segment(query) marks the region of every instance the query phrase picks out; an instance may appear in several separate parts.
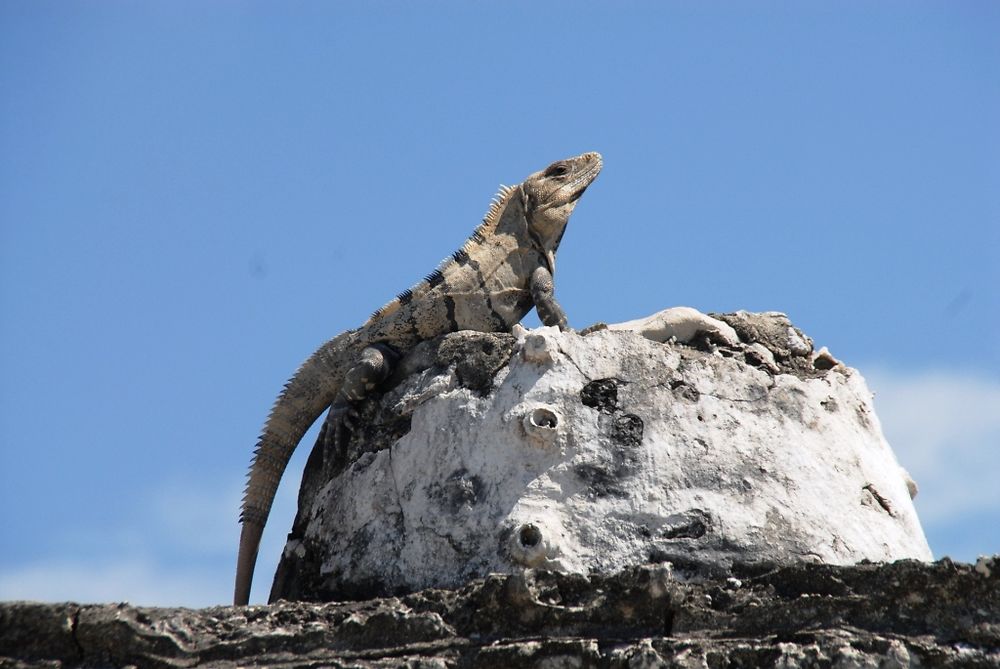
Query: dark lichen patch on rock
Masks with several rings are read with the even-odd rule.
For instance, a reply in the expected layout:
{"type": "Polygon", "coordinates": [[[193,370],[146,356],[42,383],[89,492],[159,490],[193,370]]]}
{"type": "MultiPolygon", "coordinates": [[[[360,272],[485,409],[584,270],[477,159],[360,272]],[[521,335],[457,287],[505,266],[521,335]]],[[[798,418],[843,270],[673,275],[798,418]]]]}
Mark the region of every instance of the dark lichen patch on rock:
{"type": "Polygon", "coordinates": [[[463,508],[474,506],[480,502],[484,494],[485,486],[483,480],[477,475],[470,474],[465,468],[460,468],[449,475],[443,483],[432,483],[428,488],[429,495],[439,503],[448,511],[453,514],[459,513],[463,508]]]}
{"type": "MultiPolygon", "coordinates": [[[[638,455],[635,448],[642,440],[642,425],[636,416],[635,421],[626,421],[629,428],[624,437],[618,434],[614,437],[606,456],[603,460],[595,462],[582,462],[573,466],[573,472],[581,480],[586,483],[590,491],[597,497],[611,496],[616,497],[624,497],[629,496],[623,481],[634,475],[638,468],[638,455]]],[[[601,422],[617,421],[616,418],[601,422]]]]}
{"type": "Polygon", "coordinates": [[[634,414],[624,412],[619,405],[618,388],[621,381],[614,379],[599,379],[586,384],[581,391],[580,395],[581,401],[584,405],[597,409],[601,414],[599,421],[602,426],[607,426],[613,442],[626,446],[634,447],[640,445],[642,441],[644,426],[642,419],[634,414]]]}
{"type": "Polygon", "coordinates": [[[621,497],[626,495],[622,480],[636,472],[638,454],[636,450],[642,443],[644,425],[640,416],[624,412],[619,405],[618,387],[621,382],[615,378],[592,380],[581,389],[580,398],[583,405],[599,410],[598,425],[602,433],[607,435],[610,447],[606,452],[606,457],[603,461],[578,463],[573,468],[575,475],[587,484],[592,493],[598,497],[612,496],[621,497]]]}
{"type": "Polygon", "coordinates": [[[676,379],[670,382],[670,387],[674,395],[677,399],[693,403],[697,403],[700,398],[700,393],[698,390],[683,379],[676,379]]]}
{"type": "Polygon", "coordinates": [[[483,395],[488,394],[492,387],[495,374],[508,363],[512,355],[516,340],[513,335],[502,333],[482,333],[470,331],[462,331],[441,337],[435,360],[437,366],[442,368],[455,367],[455,372],[460,385],[483,395]]]}
{"type": "Polygon", "coordinates": [[[581,391],[581,402],[586,406],[594,408],[603,413],[612,414],[618,407],[618,386],[619,382],[615,379],[600,379],[588,383],[581,391]]]}
{"type": "Polygon", "coordinates": [[[615,442],[627,447],[638,447],[642,442],[644,427],[642,419],[634,414],[623,414],[614,416],[612,432],[612,437],[615,442]]]}
{"type": "Polygon", "coordinates": [[[289,545],[295,548],[286,552],[280,561],[273,580],[269,600],[273,602],[280,599],[296,601],[322,601],[326,599],[323,595],[326,580],[321,574],[323,549],[310,540],[301,536],[302,523],[297,522],[288,537],[289,545]]]}
{"type": "Polygon", "coordinates": [[[610,463],[581,463],[573,466],[573,472],[581,481],[585,482],[591,492],[597,497],[624,497],[628,495],[621,481],[625,473],[610,463]]]}
{"type": "Polygon", "coordinates": [[[691,509],[671,519],[661,530],[661,537],[668,539],[697,539],[703,537],[710,529],[712,525],[712,519],[710,514],[700,509],[691,509]]]}

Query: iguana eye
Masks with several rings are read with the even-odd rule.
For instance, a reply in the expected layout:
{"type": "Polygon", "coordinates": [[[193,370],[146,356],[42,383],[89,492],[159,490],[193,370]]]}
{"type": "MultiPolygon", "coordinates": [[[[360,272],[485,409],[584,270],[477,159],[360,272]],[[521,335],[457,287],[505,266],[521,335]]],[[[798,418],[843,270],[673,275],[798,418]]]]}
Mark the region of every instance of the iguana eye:
{"type": "Polygon", "coordinates": [[[550,166],[544,173],[544,177],[557,177],[564,176],[568,172],[568,168],[566,164],[562,163],[558,163],[550,166]]]}

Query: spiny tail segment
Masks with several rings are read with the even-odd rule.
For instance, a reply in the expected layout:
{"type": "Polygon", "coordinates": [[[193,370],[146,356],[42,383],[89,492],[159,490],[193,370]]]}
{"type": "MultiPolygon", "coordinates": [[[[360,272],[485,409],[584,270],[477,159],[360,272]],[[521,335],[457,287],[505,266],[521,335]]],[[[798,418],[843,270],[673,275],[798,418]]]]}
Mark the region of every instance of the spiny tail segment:
{"type": "Polygon", "coordinates": [[[308,429],[332,402],[338,390],[343,374],[344,366],[342,360],[347,342],[355,331],[349,331],[329,341],[318,349],[298,370],[287,384],[273,407],[257,444],[245,491],[240,518],[242,526],[238,558],[234,597],[234,605],[248,604],[253,574],[262,534],[281,478],[294,450],[308,429]]]}
{"type": "Polygon", "coordinates": [[[436,269],[415,285],[401,293],[395,298],[374,312],[365,325],[371,324],[393,313],[399,308],[424,295],[443,280],[444,274],[451,265],[456,264],[462,265],[468,261],[473,250],[488,239],[498,223],[508,200],[518,187],[501,185],[498,192],[491,201],[489,209],[482,222],[476,228],[460,249],[443,260],[436,269]]]}

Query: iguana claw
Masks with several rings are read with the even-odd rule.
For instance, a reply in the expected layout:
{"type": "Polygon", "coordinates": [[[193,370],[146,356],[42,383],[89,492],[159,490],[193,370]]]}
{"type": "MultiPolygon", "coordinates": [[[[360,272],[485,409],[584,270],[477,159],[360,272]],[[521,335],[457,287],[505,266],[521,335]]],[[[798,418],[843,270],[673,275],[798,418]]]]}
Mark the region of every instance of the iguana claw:
{"type": "Polygon", "coordinates": [[[360,417],[356,408],[350,404],[334,404],[331,408],[325,421],[321,435],[324,458],[324,462],[329,463],[339,460],[345,455],[347,445],[350,435],[356,428],[360,417]]]}

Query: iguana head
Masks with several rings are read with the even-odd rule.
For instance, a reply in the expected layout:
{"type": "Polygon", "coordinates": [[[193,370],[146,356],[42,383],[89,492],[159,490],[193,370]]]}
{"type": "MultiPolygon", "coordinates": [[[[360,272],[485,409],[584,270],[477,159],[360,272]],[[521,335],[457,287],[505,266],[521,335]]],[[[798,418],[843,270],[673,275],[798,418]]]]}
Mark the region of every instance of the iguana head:
{"type": "Polygon", "coordinates": [[[599,153],[592,152],[555,162],[544,170],[531,175],[521,185],[525,218],[531,236],[551,260],[558,246],[570,216],[579,198],[598,175],[602,167],[602,158],[599,153]]]}

